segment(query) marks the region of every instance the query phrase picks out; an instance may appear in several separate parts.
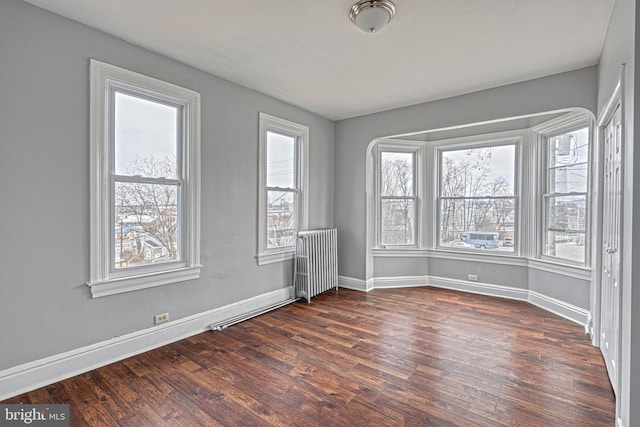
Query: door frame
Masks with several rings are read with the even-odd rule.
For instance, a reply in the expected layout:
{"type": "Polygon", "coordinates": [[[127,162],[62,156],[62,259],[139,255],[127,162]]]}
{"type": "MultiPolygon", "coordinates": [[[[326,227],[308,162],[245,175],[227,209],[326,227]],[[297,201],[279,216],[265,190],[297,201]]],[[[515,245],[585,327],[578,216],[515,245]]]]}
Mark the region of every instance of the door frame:
{"type": "MultiPolygon", "coordinates": [[[[591,324],[589,329],[593,345],[600,348],[601,322],[602,269],[603,265],[602,249],[603,239],[603,229],[597,225],[603,221],[604,179],[604,167],[603,163],[604,147],[604,132],[607,125],[612,118],[617,108],[620,108],[621,118],[621,131],[620,138],[621,154],[620,187],[621,191],[620,198],[620,235],[624,236],[624,227],[622,215],[624,211],[625,166],[624,162],[626,137],[625,133],[624,88],[625,67],[622,63],[618,82],[597,120],[597,156],[595,156],[597,164],[597,181],[596,190],[598,203],[593,220],[594,229],[598,230],[592,249],[592,257],[594,261],[592,269],[591,308],[591,324]]],[[[617,370],[615,389],[620,390],[622,374],[621,354],[622,356],[621,342],[622,310],[618,310],[618,317],[617,358],[616,362],[617,370]]],[[[623,268],[623,248],[622,240],[619,246],[619,274],[622,278],[623,268]]],[[[620,282],[618,300],[622,303],[622,284],[620,282]]],[[[620,400],[616,397],[617,413],[620,400]]]]}

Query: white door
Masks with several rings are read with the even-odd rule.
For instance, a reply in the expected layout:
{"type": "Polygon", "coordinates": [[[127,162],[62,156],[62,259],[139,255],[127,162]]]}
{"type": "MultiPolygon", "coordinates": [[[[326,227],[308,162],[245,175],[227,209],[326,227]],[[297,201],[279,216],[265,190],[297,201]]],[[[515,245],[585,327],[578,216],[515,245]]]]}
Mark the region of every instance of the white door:
{"type": "Polygon", "coordinates": [[[603,237],[602,260],[601,317],[601,336],[600,345],[606,364],[613,390],[617,393],[617,387],[619,368],[618,363],[620,316],[620,280],[621,188],[622,143],[621,138],[621,109],[619,104],[604,130],[604,172],[603,195],[603,237]]]}

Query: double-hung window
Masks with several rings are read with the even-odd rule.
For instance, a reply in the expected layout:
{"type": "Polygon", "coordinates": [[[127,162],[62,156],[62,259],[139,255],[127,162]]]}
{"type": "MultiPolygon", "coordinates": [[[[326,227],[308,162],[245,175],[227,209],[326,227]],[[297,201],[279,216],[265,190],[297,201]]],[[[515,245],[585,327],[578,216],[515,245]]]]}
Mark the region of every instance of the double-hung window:
{"type": "Polygon", "coordinates": [[[381,247],[394,246],[417,246],[416,212],[417,208],[417,182],[416,178],[417,150],[413,149],[404,150],[396,148],[385,149],[381,148],[379,154],[379,216],[380,220],[379,243],[381,247]]]}
{"type": "Polygon", "coordinates": [[[518,220],[517,216],[518,208],[517,162],[519,139],[493,142],[468,144],[438,149],[439,166],[438,195],[438,226],[439,246],[452,249],[489,250],[504,252],[514,252],[518,238],[516,233],[518,220]]]}
{"type": "Polygon", "coordinates": [[[308,147],[309,131],[307,127],[260,112],[260,126],[259,149],[260,162],[259,175],[259,212],[258,263],[263,264],[292,258],[293,256],[297,231],[307,227],[307,191],[308,147]]]}
{"type": "Polygon", "coordinates": [[[588,123],[582,123],[567,130],[558,131],[544,134],[542,138],[544,169],[542,203],[543,218],[542,255],[566,262],[585,265],[587,261],[587,229],[589,222],[589,148],[590,132],[588,123]]]}
{"type": "Polygon", "coordinates": [[[89,283],[94,297],[198,278],[200,269],[199,260],[199,94],[190,90],[100,62],[91,60],[91,173],[91,278],[89,283]]]}

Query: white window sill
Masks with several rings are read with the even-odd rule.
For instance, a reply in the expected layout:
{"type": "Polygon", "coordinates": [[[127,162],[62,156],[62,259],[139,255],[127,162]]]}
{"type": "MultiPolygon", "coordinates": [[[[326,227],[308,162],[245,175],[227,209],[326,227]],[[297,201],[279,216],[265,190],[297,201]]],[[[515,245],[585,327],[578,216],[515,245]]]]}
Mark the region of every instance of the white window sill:
{"type": "Polygon", "coordinates": [[[584,280],[591,280],[591,276],[592,272],[590,268],[562,263],[554,260],[544,259],[531,259],[529,262],[529,267],[534,269],[553,273],[584,280]]]}
{"type": "Polygon", "coordinates": [[[294,259],[295,255],[295,249],[289,249],[289,250],[274,252],[258,254],[257,259],[258,265],[263,265],[290,260],[294,259]]]}
{"type": "Polygon", "coordinates": [[[92,282],[87,283],[91,290],[92,296],[94,298],[122,293],[179,282],[196,279],[200,277],[201,265],[185,267],[137,275],[92,282]]]}
{"type": "Polygon", "coordinates": [[[519,266],[527,266],[527,259],[514,252],[503,252],[491,250],[469,249],[466,250],[462,249],[457,250],[452,248],[441,247],[430,252],[430,257],[436,258],[465,261],[490,263],[495,264],[519,266]]]}
{"type": "Polygon", "coordinates": [[[469,254],[478,256],[489,257],[520,257],[519,252],[513,248],[515,250],[501,250],[498,248],[489,249],[457,247],[440,246],[434,249],[435,252],[444,253],[448,253],[469,254]]]}
{"type": "Polygon", "coordinates": [[[431,251],[415,247],[401,247],[397,246],[395,247],[376,248],[372,250],[373,257],[424,257],[429,255],[431,251]]]}
{"type": "Polygon", "coordinates": [[[527,267],[533,269],[585,280],[591,280],[591,269],[581,266],[569,265],[546,259],[530,259],[520,256],[516,253],[500,252],[487,253],[486,251],[474,250],[458,250],[446,248],[429,249],[409,248],[372,248],[372,256],[375,258],[381,258],[388,257],[392,258],[411,257],[423,257],[487,263],[527,267]]]}

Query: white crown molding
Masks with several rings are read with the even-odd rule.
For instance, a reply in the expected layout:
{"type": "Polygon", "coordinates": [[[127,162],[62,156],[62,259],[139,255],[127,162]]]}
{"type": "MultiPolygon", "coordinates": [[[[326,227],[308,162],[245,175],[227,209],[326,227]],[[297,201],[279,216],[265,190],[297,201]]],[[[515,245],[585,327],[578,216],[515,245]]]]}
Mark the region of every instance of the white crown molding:
{"type": "Polygon", "coordinates": [[[531,131],[541,134],[549,134],[561,130],[565,130],[572,127],[588,126],[591,118],[594,114],[587,114],[583,111],[571,111],[559,117],[547,121],[531,128],[531,131]]]}
{"type": "Polygon", "coordinates": [[[0,401],[35,389],[159,347],[207,331],[211,324],[218,323],[283,302],[293,297],[293,286],[267,293],[222,307],[166,323],[87,346],[20,365],[0,371],[0,401]]]}

